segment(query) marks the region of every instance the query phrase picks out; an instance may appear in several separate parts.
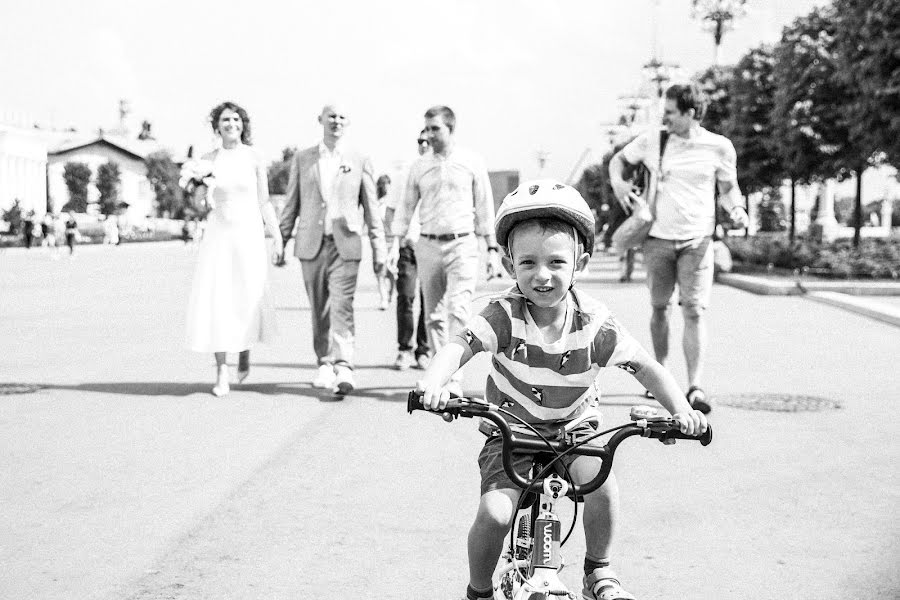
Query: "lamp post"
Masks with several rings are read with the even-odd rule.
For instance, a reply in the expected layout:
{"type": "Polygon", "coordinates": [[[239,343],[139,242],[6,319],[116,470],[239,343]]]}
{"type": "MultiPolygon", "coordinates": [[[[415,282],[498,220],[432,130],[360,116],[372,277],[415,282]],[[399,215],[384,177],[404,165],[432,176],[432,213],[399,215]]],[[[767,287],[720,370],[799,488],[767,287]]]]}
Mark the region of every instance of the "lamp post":
{"type": "Polygon", "coordinates": [[[535,154],[539,169],[538,173],[538,177],[541,178],[543,177],[545,167],[551,153],[541,148],[535,154]]]}
{"type": "Polygon", "coordinates": [[[692,17],[702,21],[707,29],[712,32],[714,40],[714,51],[713,64],[718,66],[720,45],[725,32],[732,28],[734,20],[746,15],[746,0],[692,0],[692,17]]]}

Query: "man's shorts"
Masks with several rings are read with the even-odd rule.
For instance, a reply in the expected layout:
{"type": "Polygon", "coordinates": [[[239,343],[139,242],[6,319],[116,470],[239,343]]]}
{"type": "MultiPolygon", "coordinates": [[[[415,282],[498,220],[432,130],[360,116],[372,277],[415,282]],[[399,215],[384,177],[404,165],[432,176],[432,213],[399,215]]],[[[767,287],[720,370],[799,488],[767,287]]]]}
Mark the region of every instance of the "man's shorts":
{"type": "Polygon", "coordinates": [[[643,244],[644,262],[651,299],[651,305],[655,308],[661,308],[670,305],[676,282],[679,288],[679,305],[703,309],[709,305],[714,273],[713,262],[713,247],[711,237],[706,237],[680,241],[649,237],[643,244]]]}
{"type": "MultiPolygon", "coordinates": [[[[501,489],[521,490],[522,489],[511,481],[504,470],[502,458],[502,438],[498,433],[489,436],[480,453],[478,459],[481,475],[481,496],[490,491],[501,489]]],[[[514,470],[524,478],[529,480],[534,452],[517,452],[512,455],[514,470]]],[[[580,440],[597,431],[589,424],[583,423],[573,428],[572,433],[580,440]]],[[[568,467],[579,457],[570,454],[558,461],[555,466],[562,462],[568,467]]],[[[564,477],[562,466],[558,466],[556,472],[564,477]]],[[[600,457],[583,457],[589,460],[601,461],[600,457]]],[[[552,450],[547,451],[552,454],[552,450]]]]}

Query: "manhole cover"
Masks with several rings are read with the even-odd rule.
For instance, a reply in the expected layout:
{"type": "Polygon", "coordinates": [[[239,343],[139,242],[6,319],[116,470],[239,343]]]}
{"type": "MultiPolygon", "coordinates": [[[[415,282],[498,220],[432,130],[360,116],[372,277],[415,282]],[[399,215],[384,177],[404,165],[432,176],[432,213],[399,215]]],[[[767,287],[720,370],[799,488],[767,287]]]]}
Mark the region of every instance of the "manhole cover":
{"type": "Polygon", "coordinates": [[[822,397],[806,395],[778,394],[739,394],[737,395],[718,395],[714,397],[714,402],[721,405],[750,410],[755,410],[779,412],[811,412],[840,409],[842,404],[834,400],[822,397]]]}
{"type": "Polygon", "coordinates": [[[40,389],[40,386],[31,384],[5,383],[0,383],[0,395],[26,394],[35,392],[40,389]]]}

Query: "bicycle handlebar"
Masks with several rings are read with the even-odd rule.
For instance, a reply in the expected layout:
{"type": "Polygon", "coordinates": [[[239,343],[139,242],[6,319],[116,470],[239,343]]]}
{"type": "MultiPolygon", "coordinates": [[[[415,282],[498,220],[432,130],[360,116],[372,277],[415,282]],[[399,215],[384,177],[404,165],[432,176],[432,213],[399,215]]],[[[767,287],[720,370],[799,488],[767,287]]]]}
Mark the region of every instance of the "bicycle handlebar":
{"type": "Polygon", "coordinates": [[[613,434],[604,446],[581,443],[568,439],[553,441],[517,436],[501,413],[499,407],[481,399],[471,398],[451,398],[445,408],[439,411],[426,410],[420,402],[423,393],[412,390],[408,396],[407,407],[408,413],[418,410],[444,415],[450,415],[451,419],[459,417],[483,417],[496,425],[502,437],[502,457],[504,469],[513,483],[525,491],[543,490],[544,479],[526,479],[514,470],[512,462],[512,453],[515,449],[536,452],[555,452],[578,456],[594,456],[602,459],[601,471],[590,481],[583,484],[572,484],[567,495],[572,496],[584,496],[596,490],[604,484],[610,473],[616,448],[624,439],[636,435],[657,439],[669,445],[679,439],[698,441],[705,447],[712,442],[712,427],[708,426],[707,431],[699,436],[693,436],[682,433],[677,423],[669,418],[642,419],[633,424],[623,426],[613,434]]]}

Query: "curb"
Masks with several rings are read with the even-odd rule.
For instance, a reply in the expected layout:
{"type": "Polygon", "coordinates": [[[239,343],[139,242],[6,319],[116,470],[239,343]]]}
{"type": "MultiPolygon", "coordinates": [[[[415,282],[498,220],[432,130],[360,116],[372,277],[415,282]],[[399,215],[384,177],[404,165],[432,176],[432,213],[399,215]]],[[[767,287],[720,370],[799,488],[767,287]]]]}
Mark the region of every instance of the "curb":
{"type": "Polygon", "coordinates": [[[803,296],[808,299],[840,308],[877,320],[900,327],[900,308],[874,301],[871,297],[900,295],[900,283],[888,282],[837,282],[776,280],[733,273],[720,273],[717,277],[717,282],[760,295],[803,296]]]}
{"type": "Polygon", "coordinates": [[[870,300],[834,292],[813,291],[807,294],[806,298],[814,301],[848,310],[895,326],[900,328],[900,309],[895,307],[870,300]]]}
{"type": "Polygon", "coordinates": [[[800,295],[804,292],[795,281],[783,281],[732,273],[719,273],[717,276],[717,282],[746,291],[761,295],[800,295]]]}

